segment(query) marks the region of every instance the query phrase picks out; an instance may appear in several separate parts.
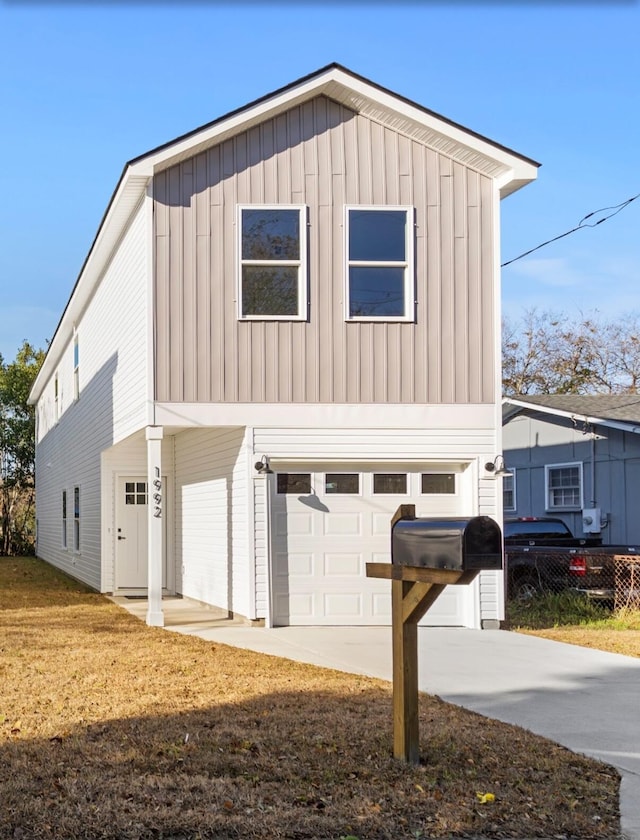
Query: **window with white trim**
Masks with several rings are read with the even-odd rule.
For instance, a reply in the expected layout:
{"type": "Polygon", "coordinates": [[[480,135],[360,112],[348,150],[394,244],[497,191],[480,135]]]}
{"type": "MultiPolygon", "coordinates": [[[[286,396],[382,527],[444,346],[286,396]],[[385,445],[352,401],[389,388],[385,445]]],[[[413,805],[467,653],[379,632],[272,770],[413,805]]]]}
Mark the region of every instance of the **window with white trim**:
{"type": "Polygon", "coordinates": [[[504,476],[502,480],[503,498],[503,507],[504,511],[515,511],[517,506],[516,501],[516,471],[512,469],[512,475],[504,476]]]}
{"type": "Polygon", "coordinates": [[[580,510],[582,506],[582,490],[583,486],[582,475],[582,463],[565,463],[545,466],[545,480],[547,496],[547,510],[580,510]]]}
{"type": "Polygon", "coordinates": [[[54,377],[54,414],[56,423],[59,419],[60,415],[59,386],[59,377],[57,372],[54,377]]]}
{"type": "Polygon", "coordinates": [[[415,316],[413,267],[414,209],[409,207],[361,206],[346,207],[346,246],[347,264],[346,273],[345,320],[413,321],[415,316]]]}
{"type": "Polygon", "coordinates": [[[73,542],[73,549],[76,553],[80,551],[80,489],[77,485],[74,489],[74,509],[73,542]]]}
{"type": "Polygon", "coordinates": [[[307,318],[306,208],[302,206],[240,206],[238,210],[239,252],[238,306],[240,319],[275,320],[302,320],[307,318]]]}

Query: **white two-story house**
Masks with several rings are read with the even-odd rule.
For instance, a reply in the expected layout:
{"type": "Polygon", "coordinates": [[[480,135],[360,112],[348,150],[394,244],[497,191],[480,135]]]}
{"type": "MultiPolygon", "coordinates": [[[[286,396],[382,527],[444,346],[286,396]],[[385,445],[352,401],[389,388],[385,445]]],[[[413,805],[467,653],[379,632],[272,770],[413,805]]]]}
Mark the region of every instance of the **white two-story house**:
{"type": "MultiPolygon", "coordinates": [[[[148,624],[163,625],[162,593],[178,593],[266,625],[390,623],[390,583],[365,577],[365,562],[389,560],[390,518],[400,503],[415,503],[418,515],[501,516],[501,486],[484,467],[500,453],[499,266],[500,200],[536,178],[537,163],[333,64],[126,163],[30,395],[37,406],[37,550],[40,557],[105,594],[149,595],[148,624]]],[[[431,624],[489,627],[502,617],[502,574],[487,570],[469,587],[449,587],[426,617],[431,624]]]]}

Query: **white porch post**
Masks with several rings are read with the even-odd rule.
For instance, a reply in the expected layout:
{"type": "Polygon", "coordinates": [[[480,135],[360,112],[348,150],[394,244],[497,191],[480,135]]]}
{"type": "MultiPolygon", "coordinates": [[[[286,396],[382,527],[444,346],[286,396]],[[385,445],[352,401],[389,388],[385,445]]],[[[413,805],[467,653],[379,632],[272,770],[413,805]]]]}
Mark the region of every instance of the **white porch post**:
{"type": "Polygon", "coordinates": [[[150,426],[146,427],[147,452],[148,510],[148,608],[146,622],[149,626],[164,627],[164,617],[162,607],[162,576],[164,549],[163,542],[164,531],[163,522],[164,513],[161,452],[163,433],[163,427],[150,426]]]}

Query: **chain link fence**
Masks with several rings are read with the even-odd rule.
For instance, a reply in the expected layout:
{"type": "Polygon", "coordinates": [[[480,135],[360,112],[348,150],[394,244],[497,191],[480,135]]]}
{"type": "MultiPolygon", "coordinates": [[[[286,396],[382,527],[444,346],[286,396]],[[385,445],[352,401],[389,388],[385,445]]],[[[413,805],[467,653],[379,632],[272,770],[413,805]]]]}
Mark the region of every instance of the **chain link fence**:
{"type": "Polygon", "coordinates": [[[610,610],[631,609],[640,609],[640,555],[617,555],[601,552],[596,549],[550,552],[544,548],[517,549],[505,551],[505,567],[508,602],[524,603],[542,594],[572,592],[599,604],[610,610]]]}

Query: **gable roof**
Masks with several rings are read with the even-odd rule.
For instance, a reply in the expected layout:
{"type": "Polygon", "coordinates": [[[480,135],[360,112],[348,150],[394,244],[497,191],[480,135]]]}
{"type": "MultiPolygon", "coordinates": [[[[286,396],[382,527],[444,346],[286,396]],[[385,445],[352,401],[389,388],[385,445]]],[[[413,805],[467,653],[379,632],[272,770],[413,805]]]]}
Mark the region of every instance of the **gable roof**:
{"type": "Polygon", "coordinates": [[[503,399],[503,422],[507,422],[512,417],[524,410],[528,409],[565,418],[575,419],[595,425],[602,425],[640,434],[640,395],[636,394],[615,395],[602,394],[600,395],[547,395],[521,396],[503,399]]]}
{"type": "Polygon", "coordinates": [[[74,323],[80,318],[133,214],[145,196],[150,181],[155,174],[233,136],[314,98],[323,95],[366,117],[403,134],[493,179],[502,199],[536,178],[538,163],[369,80],[336,63],[332,63],[213,121],[135,158],[126,163],[52,340],[46,357],[32,390],[30,401],[35,402],[53,372],[64,347],[72,334],[74,323]]]}

